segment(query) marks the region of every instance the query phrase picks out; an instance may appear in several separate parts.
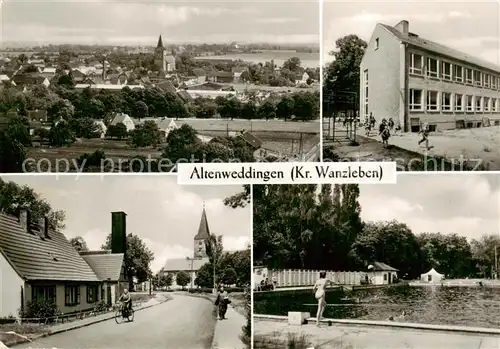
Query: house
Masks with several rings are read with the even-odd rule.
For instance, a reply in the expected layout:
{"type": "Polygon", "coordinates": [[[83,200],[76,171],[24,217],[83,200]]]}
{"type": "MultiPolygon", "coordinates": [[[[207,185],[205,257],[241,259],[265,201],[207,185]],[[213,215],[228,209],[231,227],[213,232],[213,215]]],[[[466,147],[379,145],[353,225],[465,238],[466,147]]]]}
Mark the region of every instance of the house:
{"type": "Polygon", "coordinates": [[[369,266],[367,274],[372,284],[376,285],[380,285],[391,284],[397,279],[397,274],[398,270],[384,263],[379,262],[375,262],[369,266]]]}
{"type": "Polygon", "coordinates": [[[214,99],[219,96],[226,97],[233,96],[237,95],[235,91],[228,91],[206,90],[193,90],[189,89],[185,91],[190,95],[192,99],[201,98],[209,98],[214,99]]]}
{"type": "Polygon", "coordinates": [[[83,81],[87,76],[88,75],[81,70],[79,69],[72,69],[71,73],[70,73],[75,83],[79,83],[83,81]]]}
{"type": "Polygon", "coordinates": [[[24,308],[30,301],[37,299],[53,300],[61,312],[67,313],[94,308],[99,300],[100,281],[92,269],[72,246],[63,234],[50,228],[48,218],[43,216],[38,223],[31,220],[31,213],[27,210],[21,210],[18,217],[0,214],[0,269],[2,273],[2,282],[0,286],[0,317],[19,316],[19,310],[24,308]]]}
{"type": "Polygon", "coordinates": [[[80,252],[81,257],[83,258],[92,269],[98,278],[102,283],[102,288],[103,292],[101,298],[106,304],[111,305],[116,303],[124,289],[129,287],[125,271],[124,258],[124,253],[111,253],[111,251],[88,251],[86,252],[80,252]]]}
{"type": "Polygon", "coordinates": [[[214,72],[209,72],[207,75],[207,80],[210,81],[218,83],[230,83],[234,82],[234,72],[216,71],[214,72]]]}
{"type": "Polygon", "coordinates": [[[117,113],[111,122],[110,125],[116,125],[120,123],[122,123],[126,126],[127,132],[129,132],[135,129],[135,124],[133,120],[129,115],[122,113],[117,113]]]}
{"type": "Polygon", "coordinates": [[[194,99],[186,90],[179,90],[177,93],[177,94],[181,99],[183,101],[186,103],[189,103],[195,100],[194,99]]]}
{"type": "Polygon", "coordinates": [[[197,84],[201,84],[205,83],[207,79],[207,75],[204,69],[200,68],[194,68],[193,71],[194,78],[192,79],[193,83],[197,84]]]}
{"type": "Polygon", "coordinates": [[[252,277],[253,283],[253,289],[256,290],[261,286],[262,281],[269,277],[270,274],[268,268],[261,266],[254,266],[253,269],[253,279],[252,277]]]}
{"type": "Polygon", "coordinates": [[[439,273],[433,268],[428,272],[423,274],[421,274],[421,281],[425,283],[427,283],[434,284],[439,283],[444,279],[444,275],[439,273]]]}
{"type": "Polygon", "coordinates": [[[144,86],[140,85],[120,85],[104,84],[82,83],[80,84],[76,84],[74,88],[78,90],[82,90],[86,88],[97,90],[119,91],[125,88],[140,90],[144,89],[144,86]]]}
{"type": "Polygon", "coordinates": [[[56,75],[56,68],[52,67],[46,67],[42,70],[41,75],[50,80],[56,75]]]}
{"type": "Polygon", "coordinates": [[[157,121],[158,127],[160,131],[161,137],[166,140],[167,137],[170,132],[175,129],[178,129],[179,127],[172,118],[167,118],[165,117],[157,121]]]}
{"type": "Polygon", "coordinates": [[[253,148],[256,150],[262,147],[263,143],[263,141],[258,138],[251,133],[247,131],[244,131],[238,135],[242,139],[253,148]]]}
{"type": "Polygon", "coordinates": [[[169,80],[166,80],[156,85],[158,87],[164,91],[164,92],[176,94],[176,89],[173,83],[169,80]]]}
{"type": "Polygon", "coordinates": [[[302,85],[306,84],[310,77],[308,73],[306,72],[303,73],[303,74],[299,76],[300,78],[301,79],[296,79],[295,83],[297,84],[295,85],[302,85]]]}
{"type": "Polygon", "coordinates": [[[500,125],[500,67],[470,55],[420,37],[410,31],[409,21],[403,20],[394,26],[378,23],[375,28],[364,54],[360,67],[360,96],[359,101],[360,115],[362,120],[371,113],[377,120],[392,118],[399,124],[405,132],[419,132],[422,123],[427,123],[430,131],[500,125]]]}
{"type": "Polygon", "coordinates": [[[50,86],[50,81],[39,73],[24,73],[20,74],[17,74],[13,76],[11,80],[15,83],[16,86],[24,86],[43,85],[47,87],[50,86]]]}
{"type": "Polygon", "coordinates": [[[107,128],[103,121],[101,120],[94,120],[94,123],[97,127],[99,134],[100,139],[105,138],[107,130],[107,128]]]}
{"type": "Polygon", "coordinates": [[[206,214],[205,208],[203,208],[198,232],[193,239],[193,257],[188,257],[181,259],[173,259],[167,260],[164,266],[161,270],[162,273],[173,275],[173,279],[172,288],[181,288],[175,281],[175,276],[179,271],[183,271],[187,273],[191,276],[192,284],[193,285],[198,271],[204,264],[209,263],[208,255],[206,254],[205,243],[210,236],[210,231],[206,214]]]}
{"type": "Polygon", "coordinates": [[[232,71],[234,77],[234,81],[236,82],[240,82],[242,81],[241,76],[243,73],[244,72],[248,71],[248,68],[246,67],[234,67],[233,66],[232,71]]]}

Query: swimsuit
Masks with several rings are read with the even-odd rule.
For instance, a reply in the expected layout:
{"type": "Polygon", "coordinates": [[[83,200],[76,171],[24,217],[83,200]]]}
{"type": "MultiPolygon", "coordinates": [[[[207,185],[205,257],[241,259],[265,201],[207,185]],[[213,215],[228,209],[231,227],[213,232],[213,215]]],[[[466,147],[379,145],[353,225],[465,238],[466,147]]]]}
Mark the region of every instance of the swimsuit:
{"type": "Polygon", "coordinates": [[[317,290],[315,294],[315,298],[318,300],[324,297],[325,295],[325,294],[324,290],[320,288],[320,289],[317,290]]]}

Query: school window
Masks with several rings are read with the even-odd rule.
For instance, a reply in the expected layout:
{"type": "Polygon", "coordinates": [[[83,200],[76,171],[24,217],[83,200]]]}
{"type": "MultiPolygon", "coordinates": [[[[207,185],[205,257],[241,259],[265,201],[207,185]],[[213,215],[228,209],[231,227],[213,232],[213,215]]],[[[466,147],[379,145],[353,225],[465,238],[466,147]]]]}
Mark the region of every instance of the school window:
{"type": "Polygon", "coordinates": [[[441,96],[442,96],[441,101],[442,110],[445,111],[451,111],[451,93],[445,93],[443,92],[441,96]]]}
{"type": "Polygon", "coordinates": [[[409,109],[415,111],[422,110],[423,108],[423,102],[422,98],[423,96],[423,92],[422,90],[410,89],[410,102],[409,109]]]}
{"type": "Polygon", "coordinates": [[[67,306],[71,306],[75,305],[80,304],[80,286],[65,286],[65,305],[67,306]]]}
{"type": "Polygon", "coordinates": [[[499,88],[500,90],[500,77],[495,78],[497,79],[497,88],[499,88]]]}
{"type": "Polygon", "coordinates": [[[484,97],[484,110],[485,112],[489,112],[491,110],[490,105],[490,98],[486,97],[484,97]]]}
{"type": "Polygon", "coordinates": [[[485,87],[489,88],[490,84],[490,75],[484,73],[483,76],[484,87],[485,87]]]}
{"type": "Polygon", "coordinates": [[[432,77],[437,78],[438,76],[438,61],[435,59],[431,58],[427,58],[427,70],[426,74],[428,77],[432,77]]]}
{"type": "Polygon", "coordinates": [[[465,82],[468,84],[473,84],[473,70],[469,68],[466,68],[465,71],[465,82]]]}
{"type": "Polygon", "coordinates": [[[491,76],[491,87],[492,89],[496,89],[497,87],[497,77],[493,76],[491,76]]]}
{"type": "Polygon", "coordinates": [[[87,286],[87,303],[93,303],[98,301],[98,286],[87,286]]]}
{"type": "Polygon", "coordinates": [[[438,109],[438,92],[436,91],[427,91],[427,110],[430,111],[437,111],[438,109]]]}
{"type": "Polygon", "coordinates": [[[482,107],[483,105],[482,106],[483,100],[483,98],[481,97],[476,96],[475,99],[475,110],[476,112],[480,112],[484,109],[482,107]]]}
{"type": "Polygon", "coordinates": [[[449,81],[451,80],[451,76],[452,68],[451,63],[446,62],[442,62],[442,78],[449,81]]]}
{"type": "Polygon", "coordinates": [[[454,65],[454,78],[456,82],[463,82],[463,67],[458,65],[454,65]]]}
{"type": "Polygon", "coordinates": [[[482,86],[482,75],[480,71],[474,70],[474,75],[473,77],[474,81],[474,85],[478,86],[482,86]]]}
{"type": "Polygon", "coordinates": [[[375,41],[375,49],[378,49],[379,47],[379,38],[376,38],[375,41]]]}
{"type": "Polygon", "coordinates": [[[465,97],[461,94],[455,94],[455,111],[463,111],[463,97],[465,97]]]}
{"type": "Polygon", "coordinates": [[[474,97],[469,95],[468,97],[467,95],[467,111],[470,112],[474,111],[474,106],[473,101],[474,97]]]}
{"type": "Polygon", "coordinates": [[[56,287],[54,286],[32,286],[32,300],[36,300],[43,299],[41,300],[56,302],[56,287]]]}
{"type": "Polygon", "coordinates": [[[422,55],[412,53],[410,59],[410,73],[413,74],[417,74],[421,75],[423,71],[423,59],[422,55]]]}
{"type": "Polygon", "coordinates": [[[496,112],[500,111],[500,100],[498,99],[494,99],[494,111],[498,111],[496,112]]]}

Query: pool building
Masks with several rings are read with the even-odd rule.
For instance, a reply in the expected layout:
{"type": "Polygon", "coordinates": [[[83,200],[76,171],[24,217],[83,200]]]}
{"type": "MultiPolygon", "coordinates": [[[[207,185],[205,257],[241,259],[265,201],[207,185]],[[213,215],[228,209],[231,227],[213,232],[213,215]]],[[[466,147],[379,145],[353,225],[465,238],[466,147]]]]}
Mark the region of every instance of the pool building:
{"type": "Polygon", "coordinates": [[[418,132],[422,124],[427,123],[430,131],[496,126],[500,125],[500,67],[494,64],[420,37],[409,31],[409,21],[403,20],[394,26],[378,23],[370,39],[360,66],[360,111],[361,121],[372,112],[378,123],[383,119],[391,119],[400,124],[404,132],[418,132]]]}

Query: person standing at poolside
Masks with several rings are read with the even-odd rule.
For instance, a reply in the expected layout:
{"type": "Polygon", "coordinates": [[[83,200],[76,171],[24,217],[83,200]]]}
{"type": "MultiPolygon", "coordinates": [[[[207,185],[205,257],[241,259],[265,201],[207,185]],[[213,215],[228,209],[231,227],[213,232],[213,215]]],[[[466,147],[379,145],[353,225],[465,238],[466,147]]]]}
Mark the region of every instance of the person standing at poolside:
{"type": "Polygon", "coordinates": [[[316,282],[313,288],[313,292],[315,293],[315,297],[318,301],[318,305],[316,325],[319,326],[324,310],[327,304],[326,301],[326,289],[327,285],[332,282],[326,278],[326,272],[322,271],[319,278],[316,282]]]}

